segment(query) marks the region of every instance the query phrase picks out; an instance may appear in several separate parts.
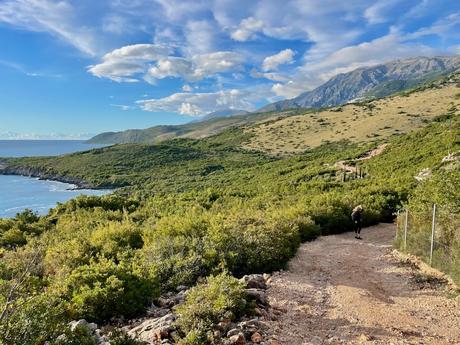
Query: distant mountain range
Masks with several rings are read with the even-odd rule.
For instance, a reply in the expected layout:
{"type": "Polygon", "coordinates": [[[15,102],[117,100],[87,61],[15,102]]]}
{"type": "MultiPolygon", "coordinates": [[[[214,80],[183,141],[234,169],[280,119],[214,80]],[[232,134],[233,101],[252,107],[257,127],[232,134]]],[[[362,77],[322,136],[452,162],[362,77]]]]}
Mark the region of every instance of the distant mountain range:
{"type": "Polygon", "coordinates": [[[197,120],[198,121],[204,121],[217,118],[221,118],[239,115],[245,115],[251,113],[249,112],[244,110],[234,109],[224,109],[226,110],[221,110],[213,112],[212,112],[197,120]]]}
{"type": "Polygon", "coordinates": [[[408,88],[437,77],[448,74],[460,68],[460,56],[444,56],[442,57],[420,57],[394,61],[370,67],[359,68],[350,72],[339,74],[332,78],[324,84],[311,91],[305,92],[293,99],[276,102],[259,109],[260,112],[267,111],[277,111],[295,108],[321,108],[343,104],[359,98],[383,97],[408,88]]]}
{"type": "Polygon", "coordinates": [[[215,134],[230,126],[241,125],[261,120],[284,115],[276,112],[306,108],[321,108],[344,104],[357,99],[366,98],[383,97],[412,87],[460,69],[460,56],[443,57],[420,57],[394,61],[370,67],[363,67],[347,73],[340,74],[332,78],[324,84],[311,91],[306,92],[293,99],[281,101],[267,105],[255,113],[248,113],[247,111],[230,109],[217,111],[206,115],[195,121],[182,125],[157,126],[141,130],[129,130],[118,132],[108,132],[97,135],[87,142],[92,143],[110,144],[121,143],[151,143],[178,137],[200,138],[215,134]]]}

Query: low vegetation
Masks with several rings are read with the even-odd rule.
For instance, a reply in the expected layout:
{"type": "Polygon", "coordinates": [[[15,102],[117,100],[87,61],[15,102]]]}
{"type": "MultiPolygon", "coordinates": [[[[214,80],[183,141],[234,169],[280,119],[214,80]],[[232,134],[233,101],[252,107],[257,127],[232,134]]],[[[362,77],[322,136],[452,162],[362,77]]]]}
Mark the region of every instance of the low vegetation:
{"type": "MultiPolygon", "coordinates": [[[[183,344],[206,344],[209,325],[224,314],[234,317],[242,310],[241,287],[233,277],[282,269],[295,253],[300,243],[323,235],[347,231],[352,228],[350,212],[357,203],[363,204],[365,225],[392,220],[394,212],[407,202],[412,205],[424,189],[414,177],[423,169],[429,167],[436,178],[431,182],[441,198],[448,185],[443,182],[446,174],[452,174],[452,183],[458,183],[458,167],[452,165],[449,170],[440,162],[447,153],[460,151],[460,118],[453,110],[425,127],[407,135],[393,136],[381,155],[359,163],[365,173],[363,178],[337,168],[334,163],[359,158],[375,146],[375,142],[353,142],[344,140],[322,144],[293,156],[278,157],[240,148],[252,135],[242,128],[231,128],[218,135],[201,140],[178,139],[155,145],[120,145],[54,158],[9,159],[8,164],[62,176],[80,177],[95,186],[120,186],[114,194],[101,197],[80,197],[55,207],[47,216],[39,217],[27,211],[13,218],[0,221],[0,340],[6,344],[42,344],[46,341],[54,341],[69,320],[79,318],[106,323],[114,318],[139,316],[154,299],[180,285],[192,286],[201,281],[190,293],[178,314],[183,344]]],[[[458,264],[459,246],[452,245],[453,266],[458,264]]],[[[448,198],[453,206],[458,199],[458,190],[448,198]]]]}

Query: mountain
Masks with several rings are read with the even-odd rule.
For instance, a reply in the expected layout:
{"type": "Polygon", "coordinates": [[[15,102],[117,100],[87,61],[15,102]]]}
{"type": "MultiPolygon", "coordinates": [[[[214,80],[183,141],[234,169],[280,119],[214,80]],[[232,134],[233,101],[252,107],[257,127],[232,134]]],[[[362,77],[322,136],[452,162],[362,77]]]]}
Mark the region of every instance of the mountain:
{"type": "Polygon", "coordinates": [[[134,129],[118,132],[110,132],[102,133],[90,139],[88,143],[106,144],[129,143],[154,143],[178,137],[189,138],[201,138],[219,133],[229,127],[251,124],[261,121],[285,116],[304,108],[320,108],[347,103],[358,98],[368,98],[383,97],[415,86],[427,81],[450,73],[460,67],[460,55],[451,57],[435,57],[431,58],[421,57],[394,61],[372,67],[360,68],[350,72],[337,75],[324,84],[293,99],[277,102],[264,107],[255,113],[248,113],[244,111],[230,109],[213,112],[196,121],[181,125],[164,125],[143,129],[134,129]]]}
{"type": "Polygon", "coordinates": [[[460,56],[443,56],[441,57],[419,57],[402,60],[398,60],[370,67],[359,68],[350,72],[339,74],[332,78],[324,84],[311,91],[303,93],[295,98],[270,104],[260,109],[259,111],[277,111],[295,108],[319,108],[333,106],[343,104],[359,98],[364,98],[383,97],[414,86],[421,83],[450,73],[460,68],[460,56]]]}
{"type": "Polygon", "coordinates": [[[319,110],[297,110],[296,114],[267,122],[255,124],[243,130],[250,136],[242,146],[247,149],[265,152],[275,156],[298,154],[324,144],[343,141],[364,143],[384,140],[390,137],[399,136],[447,116],[460,116],[460,71],[437,80],[424,83],[418,87],[383,98],[367,100],[319,110]]]}
{"type": "Polygon", "coordinates": [[[249,114],[249,112],[244,110],[234,109],[224,109],[226,110],[221,110],[213,112],[210,113],[199,119],[199,121],[204,121],[217,118],[228,117],[239,115],[244,115],[249,114]]]}
{"type": "Polygon", "coordinates": [[[195,121],[181,125],[164,125],[156,126],[145,129],[134,129],[117,132],[108,132],[102,133],[88,140],[87,143],[100,144],[137,143],[157,143],[166,140],[178,137],[185,138],[202,138],[219,133],[225,129],[234,126],[241,126],[272,118],[277,118],[291,113],[293,111],[289,111],[282,113],[249,113],[242,111],[238,111],[246,114],[236,114],[230,115],[230,112],[217,112],[209,114],[199,121],[195,121]]]}

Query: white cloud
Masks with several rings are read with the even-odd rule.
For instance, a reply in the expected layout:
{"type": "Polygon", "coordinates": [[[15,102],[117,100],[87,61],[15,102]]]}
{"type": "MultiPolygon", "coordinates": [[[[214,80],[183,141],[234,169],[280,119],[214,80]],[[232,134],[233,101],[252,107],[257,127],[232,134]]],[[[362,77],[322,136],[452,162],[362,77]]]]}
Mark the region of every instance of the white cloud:
{"type": "Polygon", "coordinates": [[[193,56],[189,59],[178,57],[169,57],[158,61],[157,64],[149,69],[147,76],[154,79],[162,79],[168,77],[172,77],[181,78],[185,80],[195,82],[217,74],[237,69],[242,65],[243,61],[242,57],[239,54],[231,52],[215,52],[207,54],[202,54],[193,56]]]}
{"type": "Polygon", "coordinates": [[[201,54],[210,52],[214,50],[214,46],[215,34],[217,30],[212,23],[206,20],[202,20],[198,21],[192,20],[187,23],[185,29],[185,34],[187,45],[184,50],[184,52],[190,55],[201,54]]]}
{"type": "Polygon", "coordinates": [[[186,84],[182,86],[182,90],[185,92],[191,92],[193,90],[191,86],[187,84],[186,84]]]}
{"type": "Polygon", "coordinates": [[[15,27],[23,28],[32,31],[49,33],[72,45],[82,52],[89,55],[93,56],[97,55],[101,45],[96,39],[95,30],[78,24],[75,17],[75,9],[70,2],[62,0],[61,1],[43,0],[3,0],[0,4],[0,22],[6,23],[15,27]]]}
{"type": "Polygon", "coordinates": [[[285,82],[289,81],[290,77],[287,75],[275,72],[261,72],[257,71],[254,67],[254,69],[252,69],[250,74],[252,78],[264,78],[273,81],[281,82],[285,82]]]}
{"type": "Polygon", "coordinates": [[[105,32],[114,34],[118,35],[122,35],[133,30],[133,28],[130,22],[127,18],[120,15],[115,14],[111,14],[103,18],[102,25],[102,30],[105,32]]]}
{"type": "Polygon", "coordinates": [[[246,41],[254,38],[258,32],[261,32],[264,26],[264,21],[260,20],[253,17],[249,17],[242,20],[237,29],[230,34],[232,38],[237,41],[246,41]]]}
{"type": "Polygon", "coordinates": [[[165,46],[150,44],[136,44],[122,47],[104,55],[100,64],[89,66],[88,71],[94,75],[101,78],[104,77],[119,82],[135,82],[139,80],[135,76],[139,74],[145,73],[149,63],[168,55],[171,51],[171,49],[165,46]]]}
{"type": "Polygon", "coordinates": [[[120,109],[124,111],[127,111],[133,109],[133,106],[126,105],[120,104],[111,104],[109,105],[120,109]]]}
{"type": "Polygon", "coordinates": [[[294,58],[295,53],[293,50],[289,49],[285,49],[274,55],[266,57],[263,62],[262,66],[262,70],[267,72],[270,71],[277,70],[279,66],[279,65],[286,64],[292,64],[294,61],[293,56],[294,58]]]}
{"type": "Polygon", "coordinates": [[[176,93],[164,98],[144,100],[137,101],[143,110],[154,112],[174,112],[189,116],[201,116],[215,111],[229,109],[237,109],[254,110],[254,103],[259,101],[268,99],[272,94],[271,90],[266,87],[257,87],[249,89],[233,89],[207,93],[176,93]]]}
{"type": "Polygon", "coordinates": [[[386,22],[391,19],[394,15],[393,9],[397,4],[401,3],[401,0],[380,0],[375,2],[369,7],[364,11],[364,16],[370,24],[378,24],[386,22]]]}
{"type": "Polygon", "coordinates": [[[101,64],[92,65],[88,67],[89,72],[98,77],[104,77],[119,82],[131,82],[138,81],[141,76],[148,82],[155,83],[155,80],[162,79],[169,77],[180,78],[189,81],[198,81],[215,75],[219,73],[240,69],[244,61],[242,55],[232,52],[222,51],[195,55],[190,58],[179,57],[167,55],[172,52],[170,48],[163,46],[151,44],[138,44],[119,48],[103,56],[101,64]]]}
{"type": "Polygon", "coordinates": [[[322,84],[334,76],[340,73],[345,73],[361,67],[376,65],[400,58],[404,58],[413,57],[415,51],[419,55],[423,55],[428,56],[435,55],[438,51],[428,46],[418,43],[408,41],[406,37],[397,33],[393,33],[374,40],[343,48],[329,55],[322,60],[306,64],[298,68],[289,81],[284,84],[280,83],[273,85],[273,91],[276,95],[288,98],[292,98],[297,96],[301,93],[312,89],[322,84]]]}

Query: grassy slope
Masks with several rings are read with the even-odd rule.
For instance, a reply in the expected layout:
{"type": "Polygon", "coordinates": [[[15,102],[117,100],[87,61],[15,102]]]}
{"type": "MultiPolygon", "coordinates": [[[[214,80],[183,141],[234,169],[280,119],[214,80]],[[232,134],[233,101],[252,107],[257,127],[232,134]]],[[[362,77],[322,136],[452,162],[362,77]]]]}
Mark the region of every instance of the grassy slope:
{"type": "Polygon", "coordinates": [[[353,142],[373,142],[409,132],[425,125],[443,114],[452,113],[460,114],[460,87],[455,83],[449,83],[440,88],[432,88],[362,103],[351,104],[318,112],[290,116],[282,119],[255,125],[246,129],[247,133],[252,134],[250,141],[245,144],[245,148],[263,151],[275,155],[292,154],[301,152],[329,141],[351,140],[353,142]]]}

